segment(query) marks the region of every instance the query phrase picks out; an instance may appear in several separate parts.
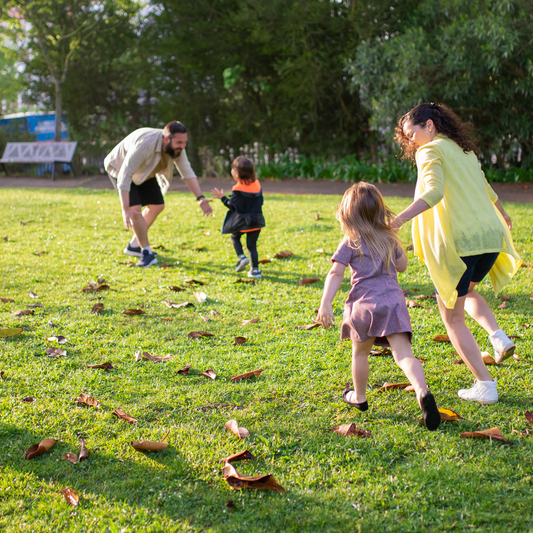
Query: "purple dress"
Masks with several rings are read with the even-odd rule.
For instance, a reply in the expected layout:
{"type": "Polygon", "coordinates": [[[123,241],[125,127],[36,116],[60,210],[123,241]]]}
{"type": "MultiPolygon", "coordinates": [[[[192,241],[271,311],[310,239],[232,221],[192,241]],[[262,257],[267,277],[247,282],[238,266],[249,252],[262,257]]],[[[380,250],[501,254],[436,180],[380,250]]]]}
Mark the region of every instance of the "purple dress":
{"type": "MultiPolygon", "coordinates": [[[[349,247],[347,239],[343,239],[331,259],[350,267],[352,288],[346,301],[341,330],[341,339],[351,338],[352,342],[363,342],[372,337],[376,337],[374,345],[389,346],[386,335],[403,332],[408,333],[411,340],[412,334],[410,319],[403,292],[398,283],[395,267],[391,264],[389,275],[382,261],[378,264],[374,263],[366,245],[362,245],[363,257],[357,251],[349,247]]],[[[396,253],[395,260],[401,257],[402,251],[398,249],[396,253]]]]}

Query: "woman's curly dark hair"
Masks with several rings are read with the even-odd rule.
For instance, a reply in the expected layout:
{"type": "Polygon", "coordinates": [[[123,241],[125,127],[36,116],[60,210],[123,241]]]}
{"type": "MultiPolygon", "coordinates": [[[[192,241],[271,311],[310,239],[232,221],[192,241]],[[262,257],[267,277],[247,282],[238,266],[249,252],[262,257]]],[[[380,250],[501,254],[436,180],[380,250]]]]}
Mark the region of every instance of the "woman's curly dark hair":
{"type": "Polygon", "coordinates": [[[401,117],[395,129],[395,142],[400,145],[403,159],[410,159],[414,160],[417,149],[416,145],[410,145],[409,140],[405,134],[403,128],[406,123],[417,126],[425,127],[428,120],[432,120],[438,133],[442,133],[461,147],[465,153],[472,151],[478,156],[478,148],[476,144],[476,140],[472,135],[474,128],[472,124],[468,122],[464,122],[449,108],[442,104],[437,105],[433,103],[424,103],[417,106],[401,117]]]}

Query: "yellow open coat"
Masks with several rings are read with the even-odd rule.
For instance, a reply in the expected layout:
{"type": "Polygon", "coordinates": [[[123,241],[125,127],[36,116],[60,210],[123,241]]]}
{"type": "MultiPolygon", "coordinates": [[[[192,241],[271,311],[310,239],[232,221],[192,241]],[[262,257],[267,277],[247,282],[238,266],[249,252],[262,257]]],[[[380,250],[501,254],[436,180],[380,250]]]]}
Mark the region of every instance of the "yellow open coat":
{"type": "Polygon", "coordinates": [[[414,218],[412,229],[414,253],[427,267],[434,285],[447,308],[453,309],[457,299],[456,287],[466,268],[460,256],[470,256],[484,253],[501,252],[490,273],[491,282],[497,295],[510,280],[522,263],[514,247],[511,235],[503,218],[495,205],[498,197],[486,180],[476,156],[473,152],[464,153],[460,147],[443,134],[438,134],[434,140],[418,149],[416,156],[418,174],[414,200],[422,198],[431,208],[414,218]]]}

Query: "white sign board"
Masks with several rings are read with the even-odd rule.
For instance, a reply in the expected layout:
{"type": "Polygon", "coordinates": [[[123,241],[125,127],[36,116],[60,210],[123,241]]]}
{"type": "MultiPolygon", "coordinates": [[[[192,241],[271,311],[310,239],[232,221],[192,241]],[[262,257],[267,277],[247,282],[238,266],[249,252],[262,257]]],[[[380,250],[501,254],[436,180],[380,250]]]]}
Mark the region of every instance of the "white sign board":
{"type": "Polygon", "coordinates": [[[9,163],[46,163],[61,162],[70,163],[72,159],[77,146],[77,142],[23,142],[19,143],[15,142],[8,142],[2,158],[2,162],[9,163]]]}

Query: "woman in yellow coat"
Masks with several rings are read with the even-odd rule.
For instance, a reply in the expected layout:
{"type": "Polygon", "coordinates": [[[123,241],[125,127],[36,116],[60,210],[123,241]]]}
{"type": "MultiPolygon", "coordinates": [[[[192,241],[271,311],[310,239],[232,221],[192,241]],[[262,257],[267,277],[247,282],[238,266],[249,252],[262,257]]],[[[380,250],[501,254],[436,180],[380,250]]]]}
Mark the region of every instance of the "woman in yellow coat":
{"type": "Polygon", "coordinates": [[[413,219],[412,232],[415,255],[426,264],[436,289],[439,308],[450,339],[455,349],[477,380],[473,388],[460,390],[458,394],[462,399],[476,401],[482,404],[495,404],[498,400],[496,381],[492,379],[482,359],[480,348],[465,323],[465,310],[489,335],[498,363],[512,356],[515,348],[514,344],[498,326],[493,313],[486,301],[474,288],[489,273],[496,295],[508,283],[521,264],[510,234],[511,220],[484,176],[477,158],[477,148],[470,134],[471,124],[463,123],[447,106],[432,103],[419,105],[401,118],[396,129],[396,140],[401,146],[405,157],[415,159],[418,173],[414,202],[397,216],[392,225],[397,230],[406,222],[413,219]]]}

